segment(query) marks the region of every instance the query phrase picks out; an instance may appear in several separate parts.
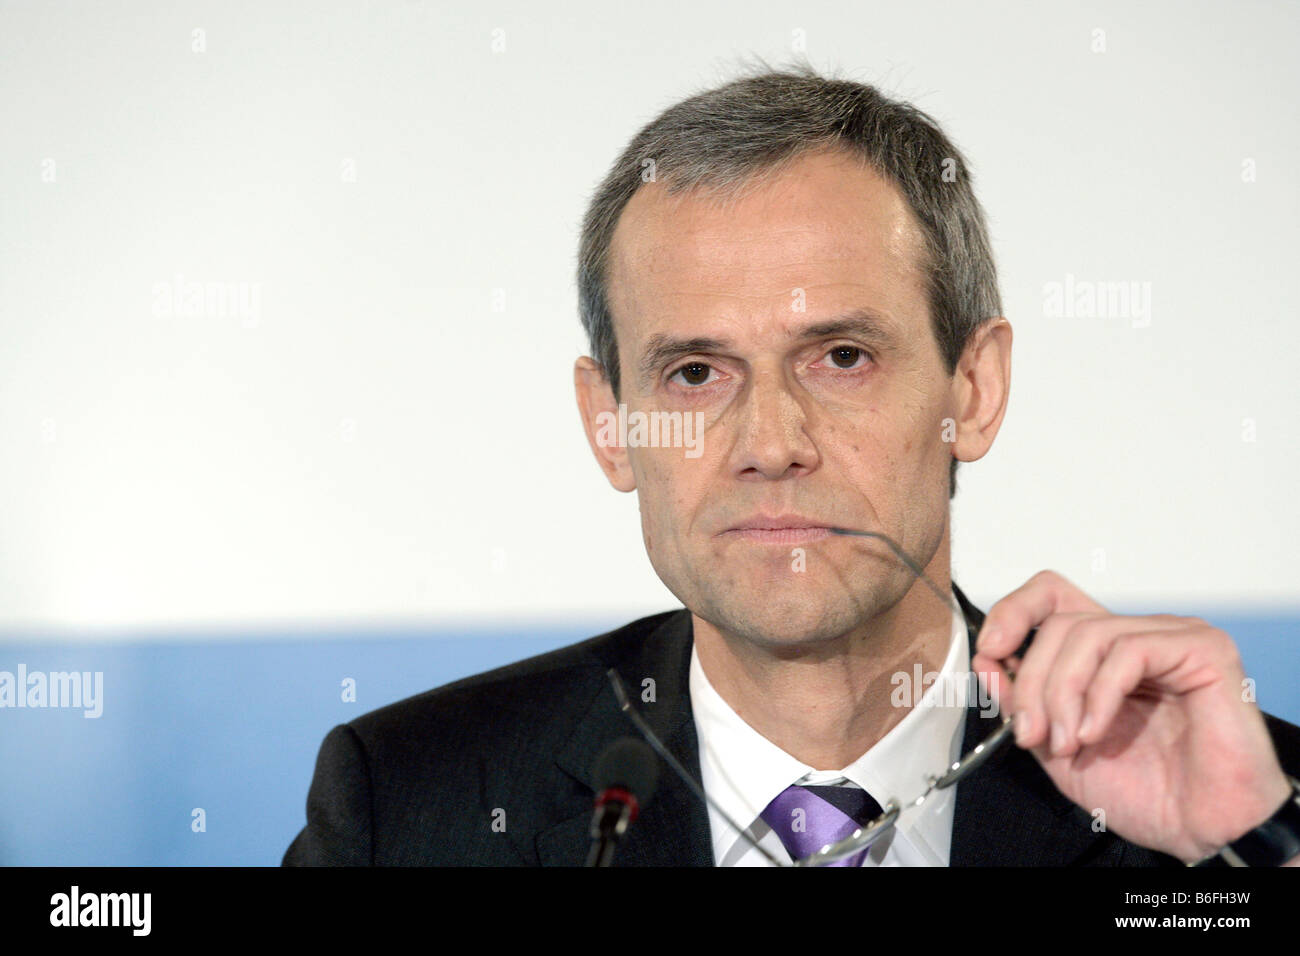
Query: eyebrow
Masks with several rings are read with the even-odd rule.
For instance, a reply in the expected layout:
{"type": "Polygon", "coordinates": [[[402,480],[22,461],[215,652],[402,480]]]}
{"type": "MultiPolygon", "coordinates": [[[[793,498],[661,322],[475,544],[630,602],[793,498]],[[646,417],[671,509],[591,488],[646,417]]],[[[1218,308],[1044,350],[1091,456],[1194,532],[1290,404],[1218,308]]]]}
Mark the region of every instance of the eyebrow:
{"type": "MultiPolygon", "coordinates": [[[[869,343],[879,351],[887,351],[894,347],[895,337],[892,323],[880,313],[870,308],[858,308],[840,316],[807,326],[792,333],[791,340],[797,342],[841,336],[854,336],[869,343]]],[[[684,356],[696,353],[727,351],[731,346],[728,340],[709,337],[679,338],[663,333],[650,336],[637,367],[642,380],[646,382],[661,368],[684,356]]]]}

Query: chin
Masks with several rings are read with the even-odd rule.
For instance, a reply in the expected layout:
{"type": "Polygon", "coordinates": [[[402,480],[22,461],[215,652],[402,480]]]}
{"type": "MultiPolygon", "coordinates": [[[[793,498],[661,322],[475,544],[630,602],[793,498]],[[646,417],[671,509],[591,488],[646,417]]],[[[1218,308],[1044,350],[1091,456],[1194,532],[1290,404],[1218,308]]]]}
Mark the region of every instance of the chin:
{"type": "Polygon", "coordinates": [[[723,599],[697,613],[723,631],[733,634],[751,643],[771,647],[803,647],[835,639],[850,631],[872,613],[868,607],[860,611],[849,604],[841,594],[835,600],[822,600],[803,591],[796,594],[766,594],[744,601],[723,599]]]}

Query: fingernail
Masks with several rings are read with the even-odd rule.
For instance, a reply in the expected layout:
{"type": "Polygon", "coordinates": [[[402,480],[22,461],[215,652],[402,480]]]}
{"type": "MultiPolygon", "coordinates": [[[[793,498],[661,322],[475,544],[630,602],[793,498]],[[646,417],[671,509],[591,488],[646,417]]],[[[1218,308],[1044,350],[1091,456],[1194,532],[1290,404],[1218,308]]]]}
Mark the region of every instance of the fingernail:
{"type": "Polygon", "coordinates": [[[982,650],[992,642],[996,642],[999,635],[999,630],[995,627],[988,627],[983,630],[977,639],[976,646],[976,650],[982,650]]]}
{"type": "Polygon", "coordinates": [[[1028,735],[1029,729],[1029,718],[1027,712],[1023,711],[1017,711],[1013,716],[1013,725],[1016,738],[1018,744],[1022,744],[1028,735]]]}
{"type": "Polygon", "coordinates": [[[1065,744],[1065,734],[1063,726],[1058,723],[1053,723],[1051,729],[1051,743],[1050,748],[1053,753],[1059,753],[1063,748],[1065,744]]]}
{"type": "Polygon", "coordinates": [[[1085,715],[1078,728],[1078,734],[1080,738],[1085,737],[1090,729],[1092,723],[1091,714],[1085,715]]]}

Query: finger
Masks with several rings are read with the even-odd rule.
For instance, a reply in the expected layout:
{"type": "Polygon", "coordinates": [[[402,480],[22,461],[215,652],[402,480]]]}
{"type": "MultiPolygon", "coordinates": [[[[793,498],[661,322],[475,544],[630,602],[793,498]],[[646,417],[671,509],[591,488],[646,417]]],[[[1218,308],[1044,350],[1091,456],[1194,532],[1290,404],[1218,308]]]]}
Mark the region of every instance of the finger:
{"type": "Polygon", "coordinates": [[[1092,599],[1061,575],[1053,571],[1041,571],[1023,585],[994,604],[985,617],[976,646],[981,652],[1000,659],[1005,658],[1018,649],[1030,631],[1042,624],[1053,613],[1105,613],[1106,609],[1092,599]]]}
{"type": "Polygon", "coordinates": [[[1015,701],[1011,712],[1015,722],[1017,744],[1027,749],[1048,743],[1048,724],[1043,696],[1045,684],[1068,633],[1075,624],[1084,619],[1085,614],[1054,614],[1039,624],[1035,639],[1021,660],[1015,679],[1015,701]]]}
{"type": "Polygon", "coordinates": [[[971,668],[977,675],[987,695],[987,699],[991,701],[999,714],[1010,713],[1014,703],[1014,685],[1000,661],[978,653],[972,658],[971,668]]]}
{"type": "Polygon", "coordinates": [[[1202,622],[1183,620],[1185,631],[1162,629],[1126,634],[1115,640],[1088,688],[1085,701],[1086,727],[1081,727],[1077,735],[1083,744],[1095,744],[1105,739],[1127,697],[1145,682],[1167,693],[1186,694],[1225,678],[1235,686],[1240,666],[1235,646],[1226,635],[1202,622]]]}
{"type": "Polygon", "coordinates": [[[1170,615],[1129,616],[1104,615],[1080,619],[1070,628],[1044,682],[1042,698],[1050,752],[1057,756],[1070,755],[1078,749],[1078,730],[1086,710],[1086,696],[1101,664],[1117,640],[1133,633],[1186,631],[1187,620],[1170,615]]]}

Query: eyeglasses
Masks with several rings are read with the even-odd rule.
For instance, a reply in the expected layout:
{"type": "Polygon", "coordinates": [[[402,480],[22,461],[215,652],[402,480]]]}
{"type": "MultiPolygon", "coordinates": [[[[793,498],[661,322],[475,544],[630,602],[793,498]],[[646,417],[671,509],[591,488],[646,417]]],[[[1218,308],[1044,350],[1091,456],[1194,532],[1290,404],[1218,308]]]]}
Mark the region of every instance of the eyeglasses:
{"type": "MultiPolygon", "coordinates": [[[[926,776],[923,792],[905,805],[891,796],[878,817],[837,842],[829,844],[807,857],[794,861],[793,866],[820,866],[851,856],[868,847],[893,828],[902,813],[920,807],[935,793],[953,786],[976,770],[1014,735],[1011,718],[1003,713],[1000,726],[969,752],[953,763],[942,774],[926,776]]],[[[669,751],[634,706],[616,669],[610,668],[607,673],[619,705],[649,744],[695,795],[722,818],[750,845],[774,865],[789,866],[759,844],[746,827],[739,826],[717,803],[669,751]]],[[[877,532],[832,528],[833,534],[881,540],[910,572],[964,619],[965,615],[953,594],[942,589],[928,577],[918,563],[887,535],[877,532]]],[[[1023,654],[1028,641],[1017,652],[1023,654]]]]}

